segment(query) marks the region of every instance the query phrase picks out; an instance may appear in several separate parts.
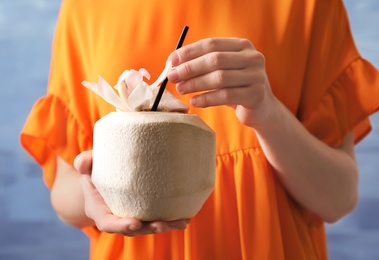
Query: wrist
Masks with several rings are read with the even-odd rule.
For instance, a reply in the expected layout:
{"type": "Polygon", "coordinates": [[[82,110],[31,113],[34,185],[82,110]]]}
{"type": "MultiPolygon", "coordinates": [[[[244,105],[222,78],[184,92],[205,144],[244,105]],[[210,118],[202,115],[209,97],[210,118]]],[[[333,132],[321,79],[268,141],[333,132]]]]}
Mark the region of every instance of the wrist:
{"type": "Polygon", "coordinates": [[[253,119],[249,125],[251,127],[254,129],[256,133],[261,134],[272,132],[276,132],[286,126],[284,120],[286,117],[285,107],[277,98],[273,96],[271,101],[267,105],[263,107],[253,115],[253,119]]]}

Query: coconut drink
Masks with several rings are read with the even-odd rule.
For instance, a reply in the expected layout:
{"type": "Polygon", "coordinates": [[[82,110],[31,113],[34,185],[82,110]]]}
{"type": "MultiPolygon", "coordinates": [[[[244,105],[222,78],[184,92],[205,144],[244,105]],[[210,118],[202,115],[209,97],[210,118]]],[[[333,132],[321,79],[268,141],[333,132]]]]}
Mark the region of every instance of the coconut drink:
{"type": "Polygon", "coordinates": [[[143,81],[144,77],[149,79],[150,75],[145,69],[125,71],[120,77],[114,89],[100,76],[98,83],[90,83],[83,80],[82,84],[102,97],[108,102],[116,107],[116,111],[108,114],[97,121],[94,126],[92,179],[93,183],[114,215],[122,217],[134,217],[144,221],[185,219],[195,216],[213,191],[215,182],[215,132],[196,115],[187,114],[188,106],[177,99],[169,91],[164,91],[158,111],[154,112],[150,111],[158,91],[158,86],[166,77],[171,68],[171,63],[167,62],[165,69],[156,81],[150,85],[143,81]]]}

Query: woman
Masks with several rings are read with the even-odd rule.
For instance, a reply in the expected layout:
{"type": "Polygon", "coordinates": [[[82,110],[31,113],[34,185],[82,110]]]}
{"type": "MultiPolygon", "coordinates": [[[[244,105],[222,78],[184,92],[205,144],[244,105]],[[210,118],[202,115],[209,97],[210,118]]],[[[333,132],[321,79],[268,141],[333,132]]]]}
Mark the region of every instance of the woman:
{"type": "Polygon", "coordinates": [[[355,208],[357,197],[358,170],[354,156],[354,145],[370,131],[368,116],[379,109],[379,72],[361,57],[355,47],[342,1],[267,0],[263,1],[205,1],[195,0],[188,3],[173,0],[163,1],[146,0],[143,4],[135,1],[79,1],[65,0],[62,4],[55,35],[48,94],[36,103],[22,133],[21,140],[25,147],[43,167],[46,184],[51,188],[52,204],[58,215],[65,222],[84,230],[91,239],[91,259],[327,259],[324,222],[335,222],[355,208]],[[115,109],[79,84],[84,80],[95,81],[99,74],[114,84],[123,70],[146,67],[155,79],[164,66],[168,56],[175,68],[170,73],[168,90],[191,106],[190,112],[199,115],[217,134],[217,176],[215,190],[197,216],[190,220],[143,223],[136,219],[116,217],[112,214],[90,181],[93,124],[101,117],[115,109]],[[190,29],[184,46],[179,50],[171,52],[184,25],[188,25],[190,29]]]}

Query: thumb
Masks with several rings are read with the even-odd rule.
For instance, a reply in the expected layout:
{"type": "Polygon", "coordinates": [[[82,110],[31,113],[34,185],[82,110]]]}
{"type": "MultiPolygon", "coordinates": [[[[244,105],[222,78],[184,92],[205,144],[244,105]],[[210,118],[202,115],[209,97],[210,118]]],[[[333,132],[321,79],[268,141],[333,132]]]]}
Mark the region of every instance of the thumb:
{"type": "Polygon", "coordinates": [[[91,174],[92,168],[92,150],[87,150],[89,151],[85,151],[76,156],[76,157],[74,160],[74,167],[79,173],[84,174],[91,174]]]}

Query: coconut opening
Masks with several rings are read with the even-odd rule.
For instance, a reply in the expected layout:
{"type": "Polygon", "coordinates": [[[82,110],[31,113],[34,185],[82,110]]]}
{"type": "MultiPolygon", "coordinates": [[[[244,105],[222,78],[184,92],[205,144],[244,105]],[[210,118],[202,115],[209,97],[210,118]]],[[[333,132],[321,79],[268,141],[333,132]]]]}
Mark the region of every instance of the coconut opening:
{"type": "MultiPolygon", "coordinates": [[[[168,91],[166,90],[164,91],[157,109],[158,112],[171,112],[184,113],[188,113],[189,107],[184,103],[178,99],[172,94],[168,91]]],[[[151,107],[153,106],[154,102],[159,91],[159,88],[155,88],[153,91],[153,96],[149,101],[144,104],[143,104],[136,110],[143,111],[151,111],[151,107]]]]}

